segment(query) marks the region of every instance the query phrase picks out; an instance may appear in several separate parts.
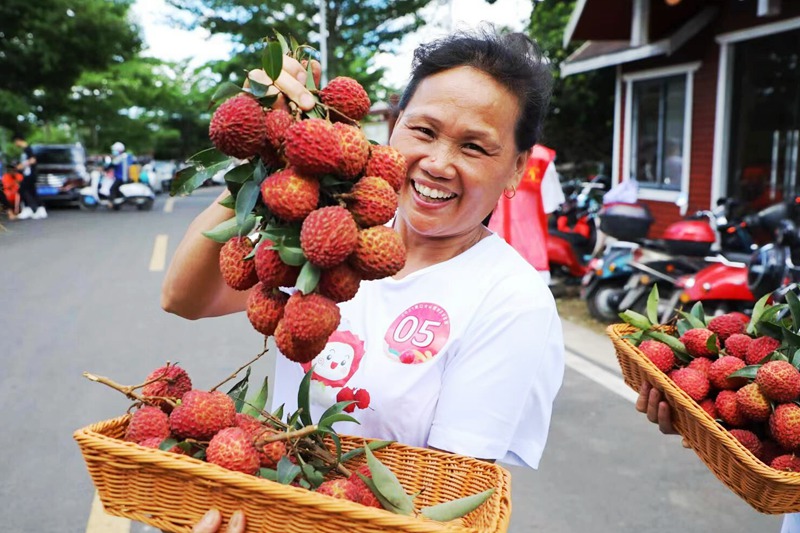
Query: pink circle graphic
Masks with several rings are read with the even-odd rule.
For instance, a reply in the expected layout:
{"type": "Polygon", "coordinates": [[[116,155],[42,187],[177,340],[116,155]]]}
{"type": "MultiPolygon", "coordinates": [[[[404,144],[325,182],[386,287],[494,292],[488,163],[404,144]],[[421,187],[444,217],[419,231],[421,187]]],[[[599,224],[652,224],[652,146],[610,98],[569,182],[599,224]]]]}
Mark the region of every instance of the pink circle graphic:
{"type": "Polygon", "coordinates": [[[391,358],[396,359],[405,364],[418,364],[432,360],[439,352],[449,338],[450,328],[449,316],[445,310],[437,304],[429,303],[418,303],[408,308],[395,319],[385,334],[385,339],[387,353],[391,358]]]}

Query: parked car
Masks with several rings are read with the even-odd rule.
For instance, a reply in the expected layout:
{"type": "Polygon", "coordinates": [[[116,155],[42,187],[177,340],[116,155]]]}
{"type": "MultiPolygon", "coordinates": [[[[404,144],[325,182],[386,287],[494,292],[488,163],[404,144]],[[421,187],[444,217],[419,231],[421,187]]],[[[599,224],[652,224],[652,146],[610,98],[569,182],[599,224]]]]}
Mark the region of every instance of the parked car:
{"type": "Polygon", "coordinates": [[[84,147],[79,143],[73,144],[36,144],[32,145],[33,152],[37,162],[37,191],[41,201],[47,204],[56,203],[69,203],[80,204],[80,190],[89,184],[90,177],[86,167],[86,153],[84,147]]]}

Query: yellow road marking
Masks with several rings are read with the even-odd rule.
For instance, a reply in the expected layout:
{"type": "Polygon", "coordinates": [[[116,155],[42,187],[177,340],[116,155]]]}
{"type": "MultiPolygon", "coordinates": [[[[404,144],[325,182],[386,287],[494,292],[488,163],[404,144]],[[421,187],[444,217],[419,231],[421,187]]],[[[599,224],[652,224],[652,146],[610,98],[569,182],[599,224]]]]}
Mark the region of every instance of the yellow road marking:
{"type": "Polygon", "coordinates": [[[95,492],[90,514],[85,533],[129,533],[131,525],[130,520],[110,515],[105,513],[97,492],[95,492]]]}
{"type": "Polygon", "coordinates": [[[165,202],[163,210],[164,213],[170,213],[172,212],[174,207],[175,199],[174,197],[169,197],[165,202]]]}
{"type": "Polygon", "coordinates": [[[166,234],[160,234],[156,236],[150,263],[149,270],[152,272],[163,271],[165,266],[168,237],[166,234]]]}

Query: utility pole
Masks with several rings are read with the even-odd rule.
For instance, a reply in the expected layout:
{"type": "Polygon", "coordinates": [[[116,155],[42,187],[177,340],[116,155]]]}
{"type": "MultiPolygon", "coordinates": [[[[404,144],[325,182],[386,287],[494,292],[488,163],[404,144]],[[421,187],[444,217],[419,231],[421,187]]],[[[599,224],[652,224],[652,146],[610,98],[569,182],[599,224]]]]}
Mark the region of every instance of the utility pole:
{"type": "Polygon", "coordinates": [[[320,86],[325,86],[327,83],[328,64],[327,43],[327,0],[320,0],[320,52],[321,74],[321,81],[320,86]]]}

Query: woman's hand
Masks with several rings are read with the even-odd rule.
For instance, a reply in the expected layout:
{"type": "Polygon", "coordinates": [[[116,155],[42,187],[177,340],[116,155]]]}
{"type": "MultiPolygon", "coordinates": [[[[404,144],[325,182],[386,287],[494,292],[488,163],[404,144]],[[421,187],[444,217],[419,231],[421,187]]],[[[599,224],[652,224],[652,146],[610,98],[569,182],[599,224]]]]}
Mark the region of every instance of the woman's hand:
{"type": "MultiPolygon", "coordinates": [[[[192,533],[219,533],[222,522],[222,517],[220,513],[217,509],[210,509],[192,529],[192,533]]],[[[242,511],[237,511],[232,514],[225,533],[243,533],[245,530],[245,518],[242,511]]]]}
{"type": "MultiPolygon", "coordinates": [[[[646,381],[642,383],[639,395],[636,402],[636,410],[646,414],[649,421],[658,424],[660,431],[665,434],[678,434],[672,423],[670,404],[665,400],[662,392],[654,387],[646,381]]],[[[685,448],[691,448],[687,440],[683,438],[682,443],[685,448]]]]}
{"type": "MultiPolygon", "coordinates": [[[[301,109],[307,111],[312,109],[317,102],[305,85],[307,78],[307,72],[304,66],[294,58],[284,56],[282,71],[275,83],[275,87],[271,87],[266,94],[275,94],[279,88],[280,93],[274,107],[288,107],[285,97],[297,104],[301,109]]],[[[253,80],[264,85],[271,85],[271,80],[263,69],[255,69],[248,72],[248,81],[244,82],[247,88],[249,79],[253,80]]],[[[312,59],[311,68],[317,87],[319,84],[321,73],[320,63],[312,59]]]]}

